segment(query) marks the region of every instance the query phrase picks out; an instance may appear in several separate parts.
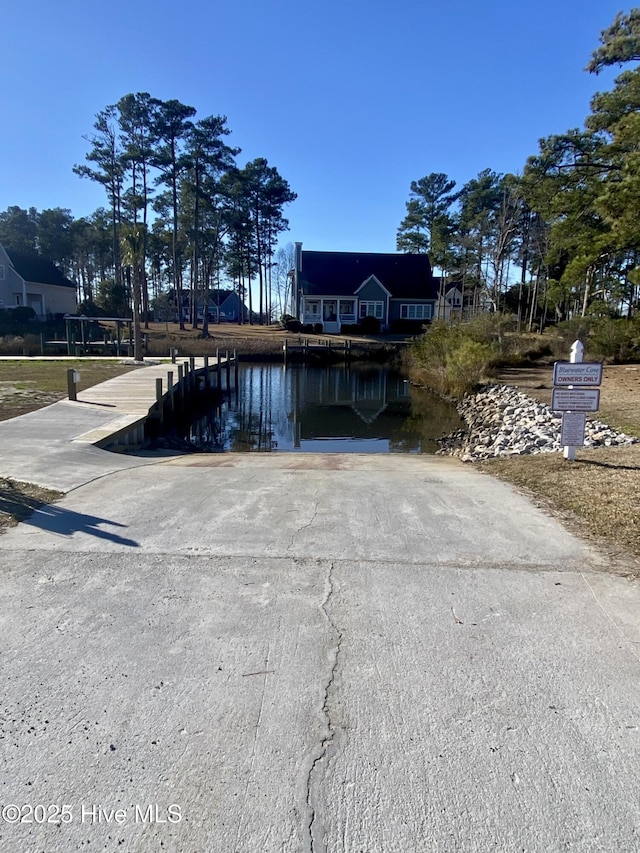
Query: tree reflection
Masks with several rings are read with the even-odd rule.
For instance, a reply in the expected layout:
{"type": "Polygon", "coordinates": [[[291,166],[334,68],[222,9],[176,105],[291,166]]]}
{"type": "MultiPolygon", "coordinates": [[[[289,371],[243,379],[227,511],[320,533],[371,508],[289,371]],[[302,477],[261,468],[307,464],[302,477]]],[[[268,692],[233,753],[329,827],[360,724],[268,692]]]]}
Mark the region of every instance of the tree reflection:
{"type": "Polygon", "coordinates": [[[226,397],[221,404],[195,416],[185,437],[196,449],[212,451],[257,452],[306,450],[313,443],[312,451],[336,452],[361,451],[419,453],[437,450],[436,439],[460,427],[460,420],[455,409],[445,401],[419,389],[411,388],[403,376],[383,366],[355,364],[336,367],[295,365],[285,369],[276,365],[249,365],[240,369],[238,393],[226,397]]]}

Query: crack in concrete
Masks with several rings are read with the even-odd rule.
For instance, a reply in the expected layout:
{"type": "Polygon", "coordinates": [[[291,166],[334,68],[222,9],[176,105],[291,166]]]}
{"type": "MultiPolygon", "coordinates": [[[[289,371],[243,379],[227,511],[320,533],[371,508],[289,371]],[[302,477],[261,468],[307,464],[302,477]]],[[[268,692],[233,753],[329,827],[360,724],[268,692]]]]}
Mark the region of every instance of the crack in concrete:
{"type": "Polygon", "coordinates": [[[304,531],[312,526],[317,516],[319,507],[318,495],[318,491],[316,491],[313,497],[313,511],[310,520],[306,523],[300,526],[292,535],[291,540],[287,548],[287,552],[293,547],[296,537],[304,531]]]}
{"type": "Polygon", "coordinates": [[[311,853],[327,848],[322,841],[322,826],[316,829],[317,819],[316,810],[312,801],[312,788],[315,775],[320,775],[320,765],[328,759],[329,751],[333,745],[336,732],[332,719],[330,707],[330,692],[333,686],[338,668],[343,635],[331,614],[329,608],[335,591],[333,578],[334,562],[329,564],[325,597],[321,607],[327,622],[336,639],[336,643],[333,650],[333,663],[324,690],[324,697],[322,707],[322,712],[325,718],[327,733],[320,743],[318,753],[312,763],[307,777],[306,800],[309,812],[309,820],[307,826],[308,843],[307,848],[311,853]]]}

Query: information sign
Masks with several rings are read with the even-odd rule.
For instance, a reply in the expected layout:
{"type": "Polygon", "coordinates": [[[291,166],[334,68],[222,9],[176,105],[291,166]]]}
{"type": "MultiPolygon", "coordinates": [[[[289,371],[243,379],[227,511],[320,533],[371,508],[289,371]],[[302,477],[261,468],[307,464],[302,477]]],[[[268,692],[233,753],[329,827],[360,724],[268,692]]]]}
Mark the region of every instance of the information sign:
{"type": "Polygon", "coordinates": [[[562,446],[578,447],[582,447],[584,443],[586,419],[586,414],[581,412],[564,412],[562,419],[561,442],[562,446]]]}
{"type": "Polygon", "coordinates": [[[552,411],[586,412],[597,411],[599,407],[600,390],[597,388],[554,388],[552,394],[552,411]]]}
{"type": "Polygon", "coordinates": [[[600,385],[602,380],[602,363],[598,362],[579,362],[575,363],[567,362],[555,362],[554,367],[553,385],[563,387],[572,385],[579,386],[596,387],[600,385]]]}

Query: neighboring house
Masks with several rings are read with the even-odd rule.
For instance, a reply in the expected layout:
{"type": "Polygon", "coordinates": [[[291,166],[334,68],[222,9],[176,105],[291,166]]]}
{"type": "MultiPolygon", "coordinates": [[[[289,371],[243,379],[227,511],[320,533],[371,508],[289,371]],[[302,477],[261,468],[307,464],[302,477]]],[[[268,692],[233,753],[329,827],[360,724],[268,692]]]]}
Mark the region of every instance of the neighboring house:
{"type": "Polygon", "coordinates": [[[38,319],[43,320],[57,314],[75,314],[77,310],[76,287],[74,283],[68,280],[53,263],[38,255],[22,253],[4,249],[0,244],[0,311],[21,306],[32,307],[38,319]]]}
{"type": "Polygon", "coordinates": [[[444,298],[454,312],[461,312],[463,305],[463,295],[461,289],[456,285],[454,284],[447,287],[444,294],[444,298]]]}
{"type": "Polygon", "coordinates": [[[446,287],[444,291],[438,298],[437,304],[434,313],[434,319],[449,321],[453,317],[461,317],[463,313],[463,295],[461,290],[457,285],[453,284],[446,287]]]}
{"type": "MultiPolygon", "coordinates": [[[[241,315],[244,323],[249,321],[249,313],[247,308],[242,302],[234,290],[210,290],[208,304],[208,314],[210,322],[238,322],[241,315]]],[[[190,295],[184,294],[182,302],[183,318],[187,321],[190,317],[190,295]]],[[[197,317],[200,322],[203,318],[203,308],[202,301],[197,302],[197,317]]]]}
{"type": "Polygon", "coordinates": [[[381,329],[387,329],[396,320],[430,321],[439,295],[427,254],[392,254],[302,251],[302,243],[296,243],[296,265],[294,269],[297,318],[304,324],[321,324],[324,333],[339,333],[342,325],[358,323],[365,317],[372,316],[380,321],[381,329]]]}

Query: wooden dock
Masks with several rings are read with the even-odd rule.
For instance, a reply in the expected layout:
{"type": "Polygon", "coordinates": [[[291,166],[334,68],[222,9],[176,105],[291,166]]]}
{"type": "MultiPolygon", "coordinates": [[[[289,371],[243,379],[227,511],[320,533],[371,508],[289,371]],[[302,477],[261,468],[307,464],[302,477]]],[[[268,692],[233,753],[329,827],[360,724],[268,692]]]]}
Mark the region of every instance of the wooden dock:
{"type": "Polygon", "coordinates": [[[334,355],[340,356],[347,360],[351,357],[351,340],[313,339],[299,337],[297,343],[286,339],[283,344],[283,354],[285,365],[289,358],[299,358],[308,359],[310,355],[317,355],[323,358],[329,359],[334,355]]]}
{"type": "Polygon", "coordinates": [[[238,354],[226,352],[215,357],[181,357],[172,362],[149,365],[131,371],[79,392],[75,391],[74,370],[68,369],[69,400],[80,404],[103,408],[115,415],[113,420],[76,438],[77,442],[113,449],[139,447],[144,444],[146,423],[150,418],[162,422],[166,414],[183,411],[190,396],[207,389],[232,390],[232,380],[237,389],[238,377],[238,354]]]}

